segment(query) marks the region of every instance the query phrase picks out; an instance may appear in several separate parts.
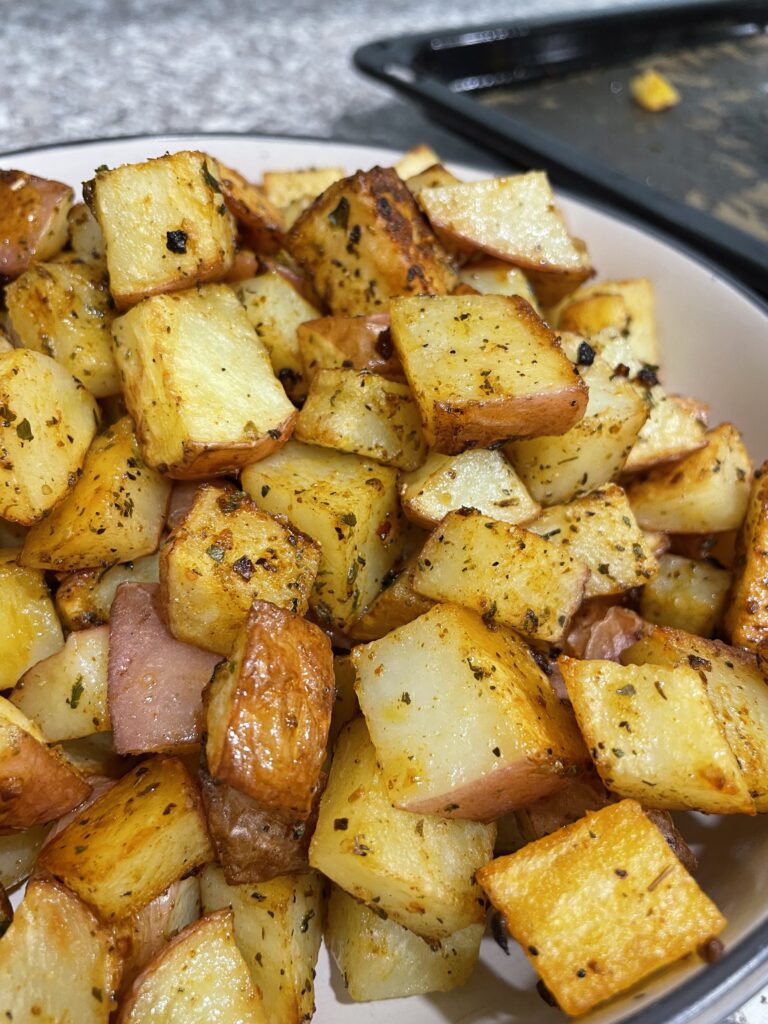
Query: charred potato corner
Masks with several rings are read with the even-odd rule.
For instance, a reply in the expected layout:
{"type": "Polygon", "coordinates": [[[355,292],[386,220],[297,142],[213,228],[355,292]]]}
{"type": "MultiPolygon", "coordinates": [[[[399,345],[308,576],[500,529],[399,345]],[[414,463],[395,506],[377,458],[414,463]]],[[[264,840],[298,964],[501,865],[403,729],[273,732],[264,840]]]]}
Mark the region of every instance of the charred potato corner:
{"type": "Polygon", "coordinates": [[[421,146],[392,167],[283,169],[254,182],[201,151],[95,171],[79,205],[70,186],[14,171],[0,173],[0,272],[4,280],[0,372],[0,1019],[88,1024],[167,1022],[303,1024],[313,1016],[315,963],[324,940],[353,1000],[368,1001],[450,990],[471,980],[489,915],[499,944],[515,938],[563,1013],[579,1017],[683,957],[717,958],[726,920],[694,878],[695,860],[670,812],[753,815],[768,811],[768,491],[765,465],[755,474],[736,424],[708,424],[706,405],[665,391],[651,280],[596,277],[586,244],[571,235],[544,173],[462,182],[421,146]]]}

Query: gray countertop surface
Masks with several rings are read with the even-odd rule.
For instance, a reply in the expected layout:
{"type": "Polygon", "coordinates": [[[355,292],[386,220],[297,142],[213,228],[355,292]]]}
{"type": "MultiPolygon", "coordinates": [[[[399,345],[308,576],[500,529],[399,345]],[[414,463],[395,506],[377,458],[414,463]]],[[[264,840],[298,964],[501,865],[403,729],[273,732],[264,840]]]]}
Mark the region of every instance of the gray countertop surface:
{"type": "MultiPolygon", "coordinates": [[[[375,38],[442,27],[562,12],[580,12],[607,6],[600,0],[475,0],[471,5],[453,0],[353,0],[349,3],[314,0],[111,0],[0,0],[0,37],[3,43],[3,87],[0,91],[0,153],[55,142],[171,131],[230,131],[319,137],[405,148],[428,141],[444,158],[495,167],[502,166],[496,158],[434,123],[378,85],[365,80],[351,65],[354,48],[375,38]]],[[[729,1020],[729,1024],[767,1024],[768,998],[759,995],[729,1020]]],[[[612,8],[637,6],[637,0],[613,0],[612,8]]]]}

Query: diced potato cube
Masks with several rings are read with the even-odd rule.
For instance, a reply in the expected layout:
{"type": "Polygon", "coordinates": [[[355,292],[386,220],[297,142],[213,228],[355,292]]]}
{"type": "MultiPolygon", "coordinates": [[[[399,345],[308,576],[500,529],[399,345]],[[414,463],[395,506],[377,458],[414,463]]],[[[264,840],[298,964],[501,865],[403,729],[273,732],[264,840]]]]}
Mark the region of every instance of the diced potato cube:
{"type": "Polygon", "coordinates": [[[699,672],[706,684],[707,693],[723,733],[735,755],[759,812],[768,812],[768,689],[760,665],[751,653],[716,641],[707,640],[676,629],[657,626],[622,653],[622,661],[631,664],[649,664],[673,667],[687,665],[699,672]]]}
{"type": "Polygon", "coordinates": [[[158,293],[191,288],[204,282],[222,278],[231,267],[234,256],[234,222],[223,201],[218,164],[202,152],[182,151],[140,163],[97,170],[94,180],[86,187],[86,196],[104,235],[111,293],[118,308],[124,310],[146,297],[158,293]]]}
{"type": "Polygon", "coordinates": [[[670,465],[658,466],[645,477],[628,485],[627,492],[634,513],[641,527],[677,533],[703,533],[736,529],[741,525],[748,506],[752,465],[739,433],[730,423],[724,423],[707,434],[708,446],[670,465]]]}
{"type": "Polygon", "coordinates": [[[0,516],[13,522],[28,525],[41,519],[65,496],[75,483],[88,448],[99,424],[98,406],[88,391],[63,367],[48,356],[30,350],[22,349],[0,353],[0,516]]]}
{"type": "Polygon", "coordinates": [[[245,308],[249,320],[257,335],[266,346],[274,372],[293,401],[300,400],[306,395],[307,382],[304,378],[297,329],[304,322],[314,320],[320,316],[320,311],[308,302],[286,278],[276,271],[269,271],[240,283],[237,288],[237,294],[245,308]]]}
{"type": "Polygon", "coordinates": [[[70,186],[51,180],[39,178],[18,170],[0,170],[0,275],[13,278],[24,272],[33,260],[48,260],[62,249],[67,240],[67,216],[73,202],[74,194],[70,186]]]}
{"type": "Polygon", "coordinates": [[[645,393],[649,404],[649,414],[623,467],[625,473],[633,473],[645,471],[657,465],[679,459],[706,446],[707,442],[706,424],[697,410],[691,408],[690,401],[674,395],[668,395],[661,386],[655,385],[645,393]]]}
{"type": "Polygon", "coordinates": [[[344,177],[344,169],[340,167],[325,167],[288,171],[266,171],[263,175],[263,187],[265,195],[272,204],[285,212],[289,207],[294,218],[315,199],[333,184],[344,177]]]}
{"type": "Polygon", "coordinates": [[[363,719],[358,718],[344,729],[339,738],[310,851],[310,863],[353,896],[402,925],[431,940],[446,938],[458,931],[484,921],[486,910],[473,874],[491,858],[496,826],[429,815],[421,816],[392,807],[388,791],[363,719]]]}
{"type": "Polygon", "coordinates": [[[629,86],[631,95],[637,104],[645,110],[651,112],[659,112],[677,105],[681,102],[681,96],[679,92],[666,76],[652,68],[648,68],[630,78],[629,86]]]}
{"type": "Polygon", "coordinates": [[[601,360],[597,359],[581,370],[581,378],[588,389],[589,399],[583,419],[561,436],[547,436],[514,441],[505,448],[505,452],[534,499],[547,506],[567,502],[614,479],[622,469],[648,415],[647,405],[631,384],[612,373],[611,368],[601,360]]]}
{"type": "Polygon", "coordinates": [[[121,393],[120,380],[113,352],[111,329],[114,313],[108,289],[108,281],[103,266],[76,260],[46,263],[37,263],[6,289],[6,301],[10,324],[21,346],[46,354],[60,363],[96,397],[100,398],[121,393]]]}
{"type": "Polygon", "coordinates": [[[364,316],[348,317],[332,316],[324,317],[301,324],[297,328],[298,343],[306,379],[310,384],[318,370],[345,367],[360,371],[368,370],[395,381],[404,381],[403,370],[392,343],[388,313],[375,313],[364,316]]]}
{"type": "Polygon", "coordinates": [[[0,945],[0,1016],[8,1021],[73,1022],[80,1024],[107,1024],[116,1005],[115,997],[120,971],[120,959],[109,931],[79,899],[56,881],[38,878],[31,883],[0,945]]]}
{"type": "Polygon", "coordinates": [[[438,601],[451,601],[477,611],[487,622],[511,627],[529,637],[555,643],[562,639],[571,617],[581,603],[590,571],[585,562],[523,528],[496,521],[472,510],[450,512],[433,533],[421,551],[414,576],[414,587],[417,592],[438,601]]]}
{"type": "Polygon", "coordinates": [[[314,970],[322,937],[323,899],[323,882],[316,873],[287,874],[257,885],[227,886],[219,866],[208,865],[202,875],[201,886],[204,908],[207,913],[222,907],[230,907],[234,915],[235,939],[249,969],[254,983],[262,993],[263,1004],[267,1009],[270,1024],[303,1024],[311,1019],[314,1009],[314,970]]]}
{"type": "Polygon", "coordinates": [[[559,701],[526,645],[513,634],[489,626],[475,613],[451,604],[437,605],[426,614],[377,641],[353,649],[352,657],[357,673],[356,690],[381,767],[383,783],[394,805],[413,812],[489,821],[564,786],[564,780],[588,764],[588,756],[572,716],[559,701]]]}
{"type": "Polygon", "coordinates": [[[126,403],[134,418],[140,443],[148,464],[178,478],[198,478],[232,472],[267,455],[285,443],[293,428],[296,412],[274,375],[266,347],[257,337],[241,305],[229,286],[212,285],[176,295],[151,297],[113,323],[116,356],[124,384],[126,403]]]}
{"type": "Polygon", "coordinates": [[[652,972],[697,950],[722,930],[726,920],[677,859],[660,832],[634,800],[627,800],[607,807],[486,866],[479,874],[480,881],[529,959],[564,1012],[576,1017],[638,982],[652,972]]]}
{"type": "Polygon", "coordinates": [[[99,225],[88,206],[84,203],[77,203],[69,210],[67,219],[68,223],[70,245],[76,257],[90,263],[104,263],[105,257],[105,247],[104,238],[99,225]]]}
{"type": "Polygon", "coordinates": [[[687,665],[672,667],[657,665],[625,666],[609,661],[580,661],[562,656],[558,662],[582,732],[605,786],[618,795],[642,800],[644,806],[662,809],[694,809],[712,813],[754,813],[754,801],[708,696],[706,683],[695,669],[687,665]]]}
{"type": "Polygon", "coordinates": [[[161,596],[170,630],[177,639],[224,655],[228,654],[254,600],[259,599],[304,614],[321,558],[317,544],[284,521],[263,511],[256,502],[230,487],[203,485],[198,490],[192,508],[161,552],[160,565],[161,596]]]}
{"type": "Polygon", "coordinates": [[[98,566],[107,566],[150,554],[157,549],[164,523],[171,483],[143,462],[131,419],[125,417],[96,438],[88,451],[81,476],[72,490],[47,518],[36,524],[27,535],[19,560],[22,565],[38,568],[71,571],[98,566]]]}
{"type": "Polygon", "coordinates": [[[393,169],[376,167],[367,172],[359,172],[332,185],[303,213],[290,230],[286,244],[290,253],[310,275],[318,293],[334,314],[370,313],[386,309],[387,301],[394,295],[444,294],[456,284],[455,272],[407,188],[393,169]]]}
{"type": "Polygon", "coordinates": [[[708,562],[696,561],[678,556],[665,554],[658,561],[659,571],[657,576],[645,585],[640,600],[640,614],[646,621],[679,629],[704,637],[711,637],[722,619],[731,582],[731,573],[708,562]]]}
{"type": "Polygon", "coordinates": [[[107,705],[107,679],[109,631],[106,626],[71,633],[62,649],[37,663],[24,674],[10,695],[10,700],[38,725],[49,742],[80,738],[98,732],[108,732],[111,728],[109,711],[107,705]]]}
{"type": "Polygon", "coordinates": [[[298,417],[294,437],[299,441],[354,453],[407,471],[416,469],[424,460],[427,453],[418,409],[406,384],[390,381],[378,374],[342,369],[320,369],[313,378],[306,401],[298,417]]]}
{"type": "Polygon", "coordinates": [[[120,1009],[115,1024],[208,1024],[212,1021],[222,1024],[267,1024],[268,1019],[263,1002],[249,974],[247,966],[235,942],[232,915],[229,911],[220,911],[193,922],[158,953],[135,980],[120,1009]]]}
{"type": "Polygon", "coordinates": [[[64,576],[56,591],[55,598],[56,609],[65,628],[72,631],[86,629],[103,624],[109,621],[112,606],[117,588],[124,582],[147,583],[157,583],[159,579],[159,554],[152,554],[124,563],[119,563],[107,569],[91,569],[81,570],[64,576]]]}
{"type": "Polygon", "coordinates": [[[474,508],[493,519],[514,524],[527,523],[541,511],[501,452],[480,449],[467,451],[455,456],[432,452],[420,468],[401,476],[400,495],[403,508],[409,519],[421,526],[429,528],[438,524],[448,512],[466,508],[474,508]]]}
{"type": "Polygon", "coordinates": [[[220,164],[220,175],[219,182],[225,203],[237,222],[240,236],[243,243],[259,254],[273,255],[281,249],[283,241],[284,223],[280,212],[258,186],[249,182],[239,172],[220,164]]]}
{"type": "MultiPolygon", "coordinates": [[[[755,474],[746,514],[737,539],[734,567],[734,583],[725,612],[725,629],[734,644],[757,651],[765,651],[768,647],[768,461],[755,474]]],[[[689,628],[690,633],[700,631],[689,628]]]]}
{"type": "Polygon", "coordinates": [[[207,723],[206,761],[210,774],[258,801],[265,808],[287,821],[304,820],[309,816],[325,755],[335,691],[331,643],[318,626],[265,601],[255,600],[237,637],[229,660],[221,662],[214,673],[206,697],[207,723]]]}
{"type": "Polygon", "coordinates": [[[527,279],[521,270],[502,260],[486,259],[461,268],[459,278],[462,283],[468,285],[481,294],[503,295],[507,296],[516,295],[525,299],[538,314],[539,311],[535,295],[527,279]]]}
{"type": "Polygon", "coordinates": [[[406,184],[409,190],[418,200],[419,193],[426,188],[461,184],[461,180],[457,177],[438,161],[418,173],[405,178],[406,184]]]}
{"type": "Polygon", "coordinates": [[[571,238],[558,208],[546,174],[541,172],[530,173],[420,190],[418,199],[438,235],[460,243],[466,251],[479,250],[527,270],[537,271],[554,279],[565,278],[569,291],[594,273],[588,256],[571,238]]]}
{"type": "Polygon", "coordinates": [[[406,152],[393,166],[400,178],[406,180],[425,171],[439,162],[439,157],[427,144],[419,144],[406,152]]]}
{"type": "Polygon", "coordinates": [[[108,921],[118,919],[149,902],[172,883],[213,858],[198,788],[181,761],[174,757],[156,757],[144,761],[130,771],[78,816],[43,849],[38,863],[96,909],[102,919],[108,921]]]}
{"type": "Polygon", "coordinates": [[[469,980],[478,958],[484,924],[473,924],[438,943],[429,944],[409,930],[390,920],[383,911],[377,911],[359,903],[338,887],[334,887],[328,905],[326,933],[326,943],[342,975],[349,996],[356,1001],[369,1001],[403,997],[450,990],[465,984],[469,980]]]}
{"type": "Polygon", "coordinates": [[[0,647],[0,690],[6,690],[14,686],[23,673],[39,662],[60,650],[64,643],[62,629],[41,571],[19,567],[16,563],[17,549],[0,549],[0,614],[3,624],[2,640],[0,647]]]}
{"type": "Polygon", "coordinates": [[[733,569],[735,565],[735,548],[737,537],[737,530],[716,533],[698,534],[668,534],[669,548],[671,553],[696,560],[710,559],[725,568],[733,569]]]}
{"type": "Polygon", "coordinates": [[[609,484],[567,504],[550,507],[531,523],[527,524],[527,528],[555,546],[561,546],[574,556],[586,562],[592,572],[585,587],[585,598],[624,592],[647,583],[657,573],[657,563],[653,553],[635,520],[624,491],[616,484],[609,484]]]}
{"type": "Polygon", "coordinates": [[[328,750],[332,752],[341,729],[360,713],[359,703],[355,691],[356,672],[350,654],[334,654],[334,671],[336,692],[329,733],[328,750]]]}
{"type": "Polygon", "coordinates": [[[417,593],[414,588],[414,575],[419,553],[415,553],[391,582],[387,584],[373,599],[364,612],[353,624],[349,631],[349,637],[357,642],[365,642],[379,639],[391,631],[412,621],[429,610],[435,604],[432,600],[417,593]]]}
{"type": "Polygon", "coordinates": [[[283,515],[299,529],[310,535],[321,547],[320,567],[309,604],[321,623],[343,630],[349,627],[380,589],[383,579],[399,558],[402,545],[396,471],[353,455],[291,441],[279,452],[243,471],[242,486],[263,509],[275,515],[283,515]]]}
{"type": "Polygon", "coordinates": [[[410,297],[394,299],[390,307],[392,337],[421,413],[428,445],[450,455],[475,446],[485,447],[510,437],[565,433],[583,417],[588,395],[578,373],[561,350],[555,335],[520,296],[469,296],[410,297]]]}
{"type": "Polygon", "coordinates": [[[648,278],[603,281],[584,286],[567,296],[548,317],[555,328],[593,335],[609,325],[620,331],[636,360],[643,364],[657,365],[659,361],[658,352],[654,291],[652,284],[648,278]],[[600,299],[599,305],[591,304],[594,298],[600,299]],[[620,302],[606,301],[617,298],[620,302]]]}

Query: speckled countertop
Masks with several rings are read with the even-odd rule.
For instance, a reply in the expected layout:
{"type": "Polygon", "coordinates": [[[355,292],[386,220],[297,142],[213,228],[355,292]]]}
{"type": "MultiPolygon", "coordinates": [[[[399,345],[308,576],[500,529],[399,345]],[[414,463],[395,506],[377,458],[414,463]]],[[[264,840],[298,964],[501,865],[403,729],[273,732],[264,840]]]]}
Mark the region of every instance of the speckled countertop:
{"type": "MultiPolygon", "coordinates": [[[[350,0],[205,0],[0,0],[0,39],[2,43],[3,86],[0,90],[0,153],[55,142],[102,137],[174,131],[230,131],[311,136],[402,147],[424,141],[432,144],[445,158],[498,166],[494,157],[436,125],[380,87],[363,79],[350,64],[354,48],[376,37],[510,17],[581,11],[606,6],[602,0],[464,0],[350,0]]],[[[768,1001],[761,995],[728,1020],[732,1024],[768,1024],[768,1001]]],[[[636,6],[638,0],[613,0],[612,7],[636,6]]]]}

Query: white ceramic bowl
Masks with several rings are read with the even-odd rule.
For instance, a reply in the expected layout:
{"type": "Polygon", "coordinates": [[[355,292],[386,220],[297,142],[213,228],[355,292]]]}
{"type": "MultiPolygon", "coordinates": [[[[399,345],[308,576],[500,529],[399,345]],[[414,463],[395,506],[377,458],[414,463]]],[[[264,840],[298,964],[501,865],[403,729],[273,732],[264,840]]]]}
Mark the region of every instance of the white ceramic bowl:
{"type": "MultiPolygon", "coordinates": [[[[648,276],[653,282],[657,297],[663,382],[670,389],[709,401],[712,423],[729,418],[742,429],[756,464],[768,454],[768,420],[765,415],[768,374],[768,310],[702,261],[635,224],[568,197],[561,198],[572,231],[586,240],[601,277],[648,276]]],[[[692,958],[589,1017],[596,1024],[716,1024],[768,982],[768,816],[752,819],[678,815],[678,823],[700,858],[698,880],[730,920],[724,936],[728,952],[716,965],[706,968],[692,958]]],[[[435,996],[366,1004],[351,1003],[339,976],[322,951],[317,974],[317,1024],[516,1024],[553,1024],[564,1019],[559,1012],[546,1006],[535,992],[535,976],[518,949],[507,958],[489,937],[485,939],[481,962],[467,988],[435,996]]],[[[119,139],[46,148],[0,156],[0,167],[13,167],[78,185],[103,163],[112,166],[186,148],[204,149],[254,179],[264,170],[339,164],[350,170],[394,162],[397,154],[382,149],[333,143],[228,135],[119,139]]],[[[465,178],[484,177],[481,171],[459,167],[455,172],[465,178]]]]}

